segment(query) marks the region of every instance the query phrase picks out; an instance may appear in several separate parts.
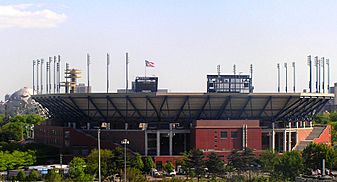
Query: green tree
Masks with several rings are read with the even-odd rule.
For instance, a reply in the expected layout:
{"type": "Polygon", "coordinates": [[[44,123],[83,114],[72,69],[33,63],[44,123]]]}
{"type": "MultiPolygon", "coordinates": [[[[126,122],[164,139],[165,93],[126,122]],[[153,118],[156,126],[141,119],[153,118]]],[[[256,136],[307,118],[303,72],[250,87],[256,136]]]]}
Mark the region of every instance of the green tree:
{"type": "Polygon", "coordinates": [[[144,167],[144,163],[143,163],[141,155],[139,153],[135,153],[135,155],[131,158],[130,165],[133,169],[134,168],[141,170],[139,171],[143,171],[144,167]]]}
{"type": "Polygon", "coordinates": [[[256,165],[256,157],[251,149],[247,148],[244,150],[239,151],[237,150],[233,150],[231,154],[228,157],[228,164],[232,166],[240,172],[246,171],[253,170],[256,165]]]}
{"type": "Polygon", "coordinates": [[[266,150],[268,151],[264,151],[261,155],[259,159],[260,163],[262,167],[262,171],[263,170],[267,172],[273,172],[275,169],[276,164],[277,164],[279,159],[276,153],[270,150],[266,150]]]}
{"type": "Polygon", "coordinates": [[[208,159],[206,161],[206,167],[208,168],[208,172],[212,175],[213,178],[220,175],[220,174],[224,173],[224,162],[216,153],[212,152],[207,157],[208,159]]]}
{"type": "Polygon", "coordinates": [[[30,124],[39,124],[45,121],[47,119],[39,115],[35,114],[29,114],[24,116],[26,117],[25,122],[25,123],[30,124]]]}
{"type": "MultiPolygon", "coordinates": [[[[116,147],[112,152],[112,159],[111,157],[108,163],[108,167],[110,171],[109,172],[110,174],[114,174],[118,173],[120,176],[122,172],[123,169],[124,171],[124,149],[120,147],[116,147]]],[[[127,161],[127,165],[129,165],[128,159],[127,161]]]]}
{"type": "Polygon", "coordinates": [[[8,170],[17,169],[34,164],[36,160],[35,157],[35,152],[31,151],[25,152],[18,151],[16,150],[11,153],[8,151],[0,151],[0,171],[8,170]]]}
{"type": "Polygon", "coordinates": [[[74,180],[77,181],[92,181],[93,179],[94,178],[90,175],[85,173],[86,162],[80,157],[75,157],[70,161],[69,166],[69,177],[74,180]]]}
{"type": "Polygon", "coordinates": [[[32,170],[28,176],[27,177],[27,181],[40,181],[41,179],[40,173],[36,170],[32,170]]]}
{"type": "Polygon", "coordinates": [[[315,144],[311,143],[303,150],[302,155],[304,162],[305,166],[309,171],[312,170],[321,169],[322,165],[322,161],[324,158],[326,162],[326,166],[331,169],[336,165],[337,158],[335,150],[331,147],[328,146],[324,144],[315,144]]]}
{"type": "Polygon", "coordinates": [[[304,167],[302,158],[300,152],[296,151],[290,151],[292,152],[287,152],[283,154],[280,158],[279,163],[276,164],[275,169],[273,174],[277,176],[276,177],[281,179],[284,180],[290,180],[292,181],[303,172],[304,167]]]}
{"type": "Polygon", "coordinates": [[[191,149],[186,155],[184,159],[184,163],[185,167],[183,168],[187,169],[188,175],[193,175],[193,172],[197,177],[198,181],[199,181],[202,175],[205,174],[205,166],[204,155],[202,151],[201,150],[191,149]]]}
{"type": "Polygon", "coordinates": [[[164,172],[165,170],[168,174],[174,171],[174,165],[172,164],[173,163],[169,161],[163,165],[164,172]]]}
{"type": "Polygon", "coordinates": [[[21,181],[25,181],[26,179],[26,175],[24,171],[20,170],[16,176],[16,180],[21,181]]]}
{"type": "MultiPolygon", "coordinates": [[[[93,149],[87,157],[87,167],[86,169],[90,175],[98,176],[98,151],[97,149],[93,149]]],[[[101,174],[103,178],[108,177],[106,176],[112,175],[109,170],[108,165],[109,160],[113,157],[112,151],[110,150],[105,149],[101,149],[101,174]]]]}
{"type": "Polygon", "coordinates": [[[155,168],[155,164],[151,156],[146,156],[144,159],[143,163],[144,165],[144,172],[149,173],[152,168],[155,168]]]}
{"type": "Polygon", "coordinates": [[[10,141],[12,140],[17,141],[21,141],[24,137],[24,124],[21,122],[10,122],[2,126],[1,131],[1,137],[2,141],[10,141]]]}
{"type": "Polygon", "coordinates": [[[48,182],[61,182],[62,180],[62,176],[54,170],[49,170],[47,176],[46,174],[45,181],[48,182]]]}
{"type": "MultiPolygon", "coordinates": [[[[126,180],[130,182],[147,182],[147,180],[145,176],[141,173],[141,171],[135,168],[127,168],[127,173],[126,180]]],[[[121,176],[123,180],[124,178],[124,173],[121,176]]]]}

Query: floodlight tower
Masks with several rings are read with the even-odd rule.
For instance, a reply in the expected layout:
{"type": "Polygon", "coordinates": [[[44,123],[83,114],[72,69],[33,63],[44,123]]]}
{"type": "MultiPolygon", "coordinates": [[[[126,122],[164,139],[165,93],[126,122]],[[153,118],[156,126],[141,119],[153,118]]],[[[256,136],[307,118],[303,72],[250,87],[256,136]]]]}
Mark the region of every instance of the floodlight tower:
{"type": "Polygon", "coordinates": [[[286,81],[285,90],[287,94],[287,88],[288,90],[287,85],[287,78],[288,80],[287,75],[287,63],[284,63],[285,71],[285,79],[286,81]]]}
{"type": "Polygon", "coordinates": [[[311,56],[310,54],[307,58],[307,63],[309,67],[309,90],[311,94],[312,92],[312,63],[311,56]]]}
{"type": "Polygon", "coordinates": [[[277,63],[278,77],[278,91],[280,94],[280,65],[281,64],[277,63]]]}

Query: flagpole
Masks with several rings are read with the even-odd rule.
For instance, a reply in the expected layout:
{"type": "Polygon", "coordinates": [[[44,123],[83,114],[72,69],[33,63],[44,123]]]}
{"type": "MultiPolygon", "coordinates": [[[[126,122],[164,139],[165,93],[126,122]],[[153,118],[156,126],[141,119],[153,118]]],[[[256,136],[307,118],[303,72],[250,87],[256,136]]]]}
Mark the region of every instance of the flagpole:
{"type": "Polygon", "coordinates": [[[145,79],[146,77],[146,70],[147,72],[146,68],[147,66],[146,65],[146,61],[145,64],[145,79]]]}

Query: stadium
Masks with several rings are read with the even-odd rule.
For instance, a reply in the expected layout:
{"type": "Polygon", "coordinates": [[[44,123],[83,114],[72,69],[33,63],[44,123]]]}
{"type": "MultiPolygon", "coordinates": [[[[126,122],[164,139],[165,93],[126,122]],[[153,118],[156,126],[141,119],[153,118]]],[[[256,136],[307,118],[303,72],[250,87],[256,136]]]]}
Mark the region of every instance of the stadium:
{"type": "Polygon", "coordinates": [[[130,90],[120,90],[115,93],[76,93],[76,85],[71,83],[65,85],[75,85],[66,89],[70,93],[37,94],[32,97],[49,111],[49,119],[44,123],[35,127],[34,136],[36,142],[48,144],[60,148],[60,152],[71,155],[87,155],[92,148],[97,148],[98,129],[99,129],[102,148],[113,148],[121,145],[121,141],[126,138],[129,142],[128,149],[146,156],[154,156],[156,162],[159,167],[166,161],[173,161],[187,151],[193,148],[208,152],[215,152],[226,158],[233,149],[240,150],[250,147],[257,154],[266,149],[282,152],[293,150],[302,150],[310,143],[325,143],[331,146],[331,126],[313,126],[312,119],[334,95],[325,93],[253,93],[252,75],[222,75],[207,75],[207,93],[172,93],[158,89],[158,77],[137,77],[130,90]]]}

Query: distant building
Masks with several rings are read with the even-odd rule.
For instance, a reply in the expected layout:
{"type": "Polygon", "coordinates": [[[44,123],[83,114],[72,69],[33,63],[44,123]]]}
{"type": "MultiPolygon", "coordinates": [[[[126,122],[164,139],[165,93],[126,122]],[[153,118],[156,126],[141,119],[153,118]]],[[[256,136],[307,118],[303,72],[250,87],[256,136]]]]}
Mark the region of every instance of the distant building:
{"type": "Polygon", "coordinates": [[[252,93],[254,88],[252,84],[252,80],[250,76],[251,75],[207,75],[207,92],[210,93],[252,93]]]}

